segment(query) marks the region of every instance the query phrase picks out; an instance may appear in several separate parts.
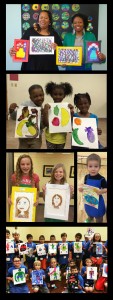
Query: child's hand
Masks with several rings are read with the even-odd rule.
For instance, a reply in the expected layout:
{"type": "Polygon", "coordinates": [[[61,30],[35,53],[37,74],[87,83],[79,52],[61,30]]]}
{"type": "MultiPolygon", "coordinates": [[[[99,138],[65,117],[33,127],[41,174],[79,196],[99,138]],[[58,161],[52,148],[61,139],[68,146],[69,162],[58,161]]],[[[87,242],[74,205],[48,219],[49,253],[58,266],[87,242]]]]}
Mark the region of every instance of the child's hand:
{"type": "Polygon", "coordinates": [[[103,53],[99,52],[98,51],[98,56],[101,61],[105,61],[106,59],[106,57],[103,53]]]}
{"type": "Polygon", "coordinates": [[[11,113],[18,107],[16,103],[12,103],[9,107],[9,113],[11,113]]]}
{"type": "Polygon", "coordinates": [[[103,194],[102,193],[102,189],[99,189],[95,192],[99,195],[103,194]]]}
{"type": "Polygon", "coordinates": [[[44,111],[48,111],[51,107],[49,104],[45,104],[44,109],[44,111]]]}
{"type": "Polygon", "coordinates": [[[46,186],[45,184],[42,188],[42,190],[44,193],[45,195],[46,190],[46,186]]]}
{"type": "Polygon", "coordinates": [[[79,187],[78,190],[79,192],[83,192],[83,187],[79,187]]]}
{"type": "Polygon", "coordinates": [[[70,109],[71,113],[73,112],[74,114],[74,106],[72,104],[68,104],[68,108],[70,109]]]}
{"type": "Polygon", "coordinates": [[[10,197],[8,197],[8,201],[9,205],[12,205],[12,201],[10,197]]]}
{"type": "Polygon", "coordinates": [[[98,135],[101,135],[102,134],[102,130],[99,128],[97,128],[98,135]]]}
{"type": "Polygon", "coordinates": [[[14,45],[11,49],[10,47],[9,53],[11,57],[15,55],[16,54],[16,50],[14,49],[14,45]]]}
{"type": "Polygon", "coordinates": [[[74,193],[74,188],[71,184],[70,186],[70,194],[73,195],[74,193]]]}
{"type": "Polygon", "coordinates": [[[35,204],[34,202],[34,206],[37,206],[39,201],[39,199],[37,197],[35,204]]]}
{"type": "Polygon", "coordinates": [[[51,46],[53,50],[56,50],[56,47],[59,46],[55,43],[51,43],[51,46]]]}

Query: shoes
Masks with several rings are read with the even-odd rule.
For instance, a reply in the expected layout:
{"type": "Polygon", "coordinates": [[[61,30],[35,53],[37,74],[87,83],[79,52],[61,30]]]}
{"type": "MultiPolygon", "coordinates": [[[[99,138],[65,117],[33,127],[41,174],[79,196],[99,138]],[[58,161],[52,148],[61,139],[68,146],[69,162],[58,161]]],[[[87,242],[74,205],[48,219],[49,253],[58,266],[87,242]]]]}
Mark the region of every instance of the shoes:
{"type": "Polygon", "coordinates": [[[95,222],[87,218],[84,222],[85,223],[93,223],[95,222]]]}

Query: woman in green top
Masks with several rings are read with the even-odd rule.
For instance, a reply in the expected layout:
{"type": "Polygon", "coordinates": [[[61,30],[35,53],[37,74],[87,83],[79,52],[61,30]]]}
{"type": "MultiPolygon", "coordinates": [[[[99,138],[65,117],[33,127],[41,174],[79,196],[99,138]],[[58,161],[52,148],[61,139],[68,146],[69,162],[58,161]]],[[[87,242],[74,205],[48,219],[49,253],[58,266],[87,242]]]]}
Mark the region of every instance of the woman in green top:
{"type": "MultiPolygon", "coordinates": [[[[72,47],[75,46],[82,47],[83,51],[81,52],[83,53],[82,60],[82,66],[68,66],[67,65],[66,70],[85,70],[87,71],[92,70],[92,64],[90,63],[85,63],[86,55],[86,41],[96,41],[96,37],[95,36],[92,32],[88,32],[87,30],[88,24],[88,19],[85,15],[78,13],[80,14],[76,14],[72,17],[73,31],[72,33],[68,33],[65,35],[63,45],[66,46],[72,47]]],[[[100,63],[105,62],[106,58],[106,57],[102,52],[101,54],[99,51],[98,56],[100,60],[100,63]]]]}

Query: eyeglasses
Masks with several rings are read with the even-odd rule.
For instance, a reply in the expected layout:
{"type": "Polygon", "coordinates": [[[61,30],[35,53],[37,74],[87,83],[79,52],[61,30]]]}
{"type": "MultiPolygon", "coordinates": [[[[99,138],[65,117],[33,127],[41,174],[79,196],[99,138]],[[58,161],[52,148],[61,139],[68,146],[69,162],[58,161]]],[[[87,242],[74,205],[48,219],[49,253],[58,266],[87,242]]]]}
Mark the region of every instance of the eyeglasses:
{"type": "Polygon", "coordinates": [[[13,260],[15,261],[13,262],[20,262],[20,260],[15,260],[17,261],[13,260]]]}

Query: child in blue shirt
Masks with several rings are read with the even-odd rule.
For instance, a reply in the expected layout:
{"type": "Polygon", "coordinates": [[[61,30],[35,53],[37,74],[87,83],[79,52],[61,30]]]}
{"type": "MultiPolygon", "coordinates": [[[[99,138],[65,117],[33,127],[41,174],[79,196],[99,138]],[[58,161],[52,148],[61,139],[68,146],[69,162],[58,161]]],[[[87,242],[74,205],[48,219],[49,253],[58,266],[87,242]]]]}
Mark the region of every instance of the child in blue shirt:
{"type": "Polygon", "coordinates": [[[38,252],[37,255],[38,260],[42,261],[41,262],[41,268],[45,270],[46,270],[47,258],[48,249],[48,245],[43,242],[45,242],[45,238],[44,235],[40,235],[39,238],[39,244],[44,244],[44,249],[45,247],[46,254],[42,255],[38,255],[38,252]]]}
{"type": "Polygon", "coordinates": [[[88,257],[85,261],[85,266],[83,266],[81,270],[81,274],[84,280],[84,291],[87,292],[93,292],[94,288],[94,280],[92,279],[87,279],[87,267],[91,267],[92,265],[92,260],[89,258],[88,257]]]}
{"type": "Polygon", "coordinates": [[[70,272],[66,281],[67,283],[67,290],[66,290],[63,292],[61,293],[83,293],[84,281],[81,275],[80,275],[78,267],[75,264],[73,267],[72,265],[70,272]]]}
{"type": "Polygon", "coordinates": [[[69,259],[70,261],[71,253],[71,243],[66,240],[67,239],[67,235],[66,233],[62,233],[61,236],[62,242],[58,242],[57,248],[58,250],[58,263],[60,264],[61,270],[63,267],[65,270],[68,264],[69,259]],[[61,254],[60,251],[60,247],[63,243],[67,243],[68,247],[68,253],[64,254],[61,254]]]}
{"type": "MultiPolygon", "coordinates": [[[[55,258],[57,261],[57,258],[58,254],[56,253],[54,253],[54,249],[53,248],[53,253],[49,253],[49,243],[48,246],[48,256],[47,263],[50,264],[50,262],[51,258],[55,258]]],[[[53,233],[50,237],[50,243],[56,243],[57,246],[56,239],[55,234],[54,236],[53,233]]]]}
{"type": "Polygon", "coordinates": [[[46,283],[44,279],[45,279],[46,275],[45,277],[45,273],[43,269],[41,269],[41,261],[37,260],[38,261],[35,261],[33,265],[34,269],[31,273],[30,275],[30,279],[32,280],[33,272],[35,272],[36,276],[39,277],[41,276],[43,279],[43,284],[33,284],[33,283],[32,281],[32,286],[34,293],[37,293],[39,291],[42,293],[49,293],[49,291],[46,283]]]}
{"type": "Polygon", "coordinates": [[[29,276],[33,268],[33,264],[35,260],[36,246],[36,245],[33,241],[33,236],[31,234],[27,234],[26,239],[27,237],[27,243],[26,243],[28,248],[31,248],[32,249],[30,253],[30,254],[27,255],[26,253],[26,260],[28,268],[29,274],[29,276]]]}
{"type": "MultiPolygon", "coordinates": [[[[52,288],[56,288],[56,284],[55,284],[57,279],[50,281],[50,268],[54,268],[58,267],[58,264],[56,258],[54,258],[54,257],[50,259],[50,265],[46,270],[46,281],[48,282],[48,286],[52,288]]],[[[60,273],[61,275],[61,270],[60,273]]]]}
{"type": "Polygon", "coordinates": [[[90,257],[89,251],[88,250],[90,246],[90,242],[89,238],[87,234],[84,235],[85,240],[83,241],[82,242],[83,255],[82,259],[83,265],[85,264],[85,260],[90,257]]]}
{"type": "MultiPolygon", "coordinates": [[[[74,242],[71,243],[72,258],[73,259],[75,260],[76,265],[80,271],[82,260],[83,254],[83,250],[82,253],[74,253],[74,242]]],[[[76,242],[80,242],[82,237],[82,234],[80,233],[76,233],[75,236],[75,240],[76,242]]]]}
{"type": "Polygon", "coordinates": [[[13,256],[13,266],[8,269],[6,278],[9,282],[9,289],[10,293],[30,293],[30,292],[26,283],[22,283],[14,285],[13,272],[13,271],[17,269],[24,268],[25,270],[25,275],[26,273],[25,277],[27,277],[28,271],[26,266],[22,264],[21,265],[21,260],[19,256],[15,256],[14,258],[13,256]]]}

